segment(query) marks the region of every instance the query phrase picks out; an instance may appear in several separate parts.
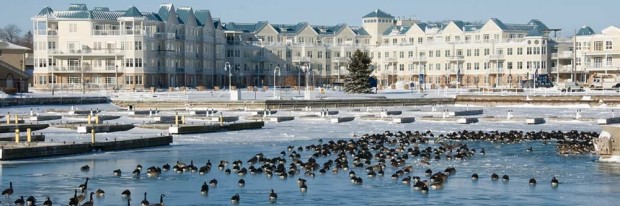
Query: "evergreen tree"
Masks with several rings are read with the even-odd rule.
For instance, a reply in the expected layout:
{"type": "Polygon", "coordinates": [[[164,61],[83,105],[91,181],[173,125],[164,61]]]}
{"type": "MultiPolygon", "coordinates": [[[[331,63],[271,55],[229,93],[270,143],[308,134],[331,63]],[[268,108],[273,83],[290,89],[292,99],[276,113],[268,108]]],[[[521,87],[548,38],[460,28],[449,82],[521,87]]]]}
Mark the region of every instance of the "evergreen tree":
{"type": "Polygon", "coordinates": [[[349,62],[348,73],[345,80],[344,84],[344,88],[345,92],[350,93],[372,93],[370,86],[369,78],[372,71],[369,66],[372,60],[365,54],[358,49],[354,53],[349,62]]]}

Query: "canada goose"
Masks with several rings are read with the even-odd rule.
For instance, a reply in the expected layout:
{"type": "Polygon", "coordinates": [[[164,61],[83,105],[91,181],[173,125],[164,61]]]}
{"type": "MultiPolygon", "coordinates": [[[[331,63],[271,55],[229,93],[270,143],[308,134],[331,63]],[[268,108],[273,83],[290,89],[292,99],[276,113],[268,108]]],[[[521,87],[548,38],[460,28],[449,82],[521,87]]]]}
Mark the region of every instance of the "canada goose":
{"type": "Polygon", "coordinates": [[[271,189],[271,193],[269,195],[269,199],[272,203],[273,202],[277,200],[277,194],[273,191],[275,190],[271,189]]]}
{"type": "Polygon", "coordinates": [[[76,198],[78,203],[84,201],[85,199],[84,190],[81,190],[81,192],[76,198]]]}
{"type": "Polygon", "coordinates": [[[88,189],[88,184],[89,178],[87,177],[84,184],[80,184],[79,187],[80,190],[85,191],[88,189]]]}
{"type": "Polygon", "coordinates": [[[300,184],[300,191],[304,193],[307,192],[308,187],[307,186],[304,182],[301,186],[300,184]]]}
{"type": "Polygon", "coordinates": [[[203,195],[207,195],[209,190],[209,187],[205,181],[201,187],[201,194],[203,195]]]}
{"type": "Polygon", "coordinates": [[[163,197],[165,197],[165,194],[161,194],[160,197],[160,202],[156,204],[152,204],[149,206],[164,206],[163,197]]]}
{"type": "Polygon", "coordinates": [[[559,183],[559,181],[555,178],[557,177],[553,177],[551,181],[551,186],[553,187],[557,187],[559,183]]]}
{"type": "Polygon", "coordinates": [[[473,179],[471,180],[478,180],[479,177],[477,173],[473,173],[475,174],[472,174],[471,178],[473,179]]]}
{"type": "Polygon", "coordinates": [[[139,177],[141,172],[141,170],[136,168],[132,173],[133,176],[135,177],[139,177]]]}
{"type": "Polygon", "coordinates": [[[71,199],[70,197],[69,204],[67,205],[72,206],[77,206],[79,203],[77,196],[77,189],[75,189],[74,191],[74,195],[71,199]]]}
{"type": "Polygon", "coordinates": [[[215,187],[217,186],[218,182],[216,179],[212,179],[209,183],[210,186],[215,187]]]}
{"type": "Polygon", "coordinates": [[[532,177],[529,181],[529,185],[534,186],[536,185],[536,180],[533,178],[532,177]]]}
{"type": "Polygon", "coordinates": [[[23,196],[21,196],[20,199],[15,200],[15,205],[23,206],[25,203],[23,196]]]}
{"type": "Polygon", "coordinates": [[[12,195],[14,191],[13,189],[12,182],[10,182],[10,184],[9,188],[5,189],[2,193],[2,195],[3,195],[7,198],[11,195],[12,195]]]}
{"type": "Polygon", "coordinates": [[[493,180],[495,180],[499,179],[499,176],[497,174],[493,173],[491,176],[492,181],[493,180]]]}
{"type": "Polygon", "coordinates": [[[113,171],[113,174],[116,176],[121,176],[122,173],[120,169],[117,169],[113,171]]]}
{"type": "Polygon", "coordinates": [[[533,152],[532,147],[528,147],[530,148],[526,149],[527,152],[532,152],[532,150],[533,152]]]}
{"type": "Polygon", "coordinates": [[[245,185],[245,180],[244,179],[240,179],[238,182],[239,187],[244,187],[245,185]]]}
{"type": "Polygon", "coordinates": [[[43,202],[43,206],[52,206],[53,203],[52,202],[48,196],[46,200],[46,201],[43,202]]]}
{"type": "Polygon", "coordinates": [[[506,182],[509,181],[509,176],[507,175],[503,175],[502,180],[506,182]]]}
{"type": "Polygon", "coordinates": [[[93,195],[96,193],[92,192],[91,191],[89,201],[86,202],[81,205],[83,206],[93,206],[94,204],[93,195]]]}
{"type": "Polygon", "coordinates": [[[170,165],[167,163],[162,166],[163,171],[167,171],[170,170],[170,165]]]}
{"type": "Polygon", "coordinates": [[[147,197],[147,192],[145,192],[144,195],[144,199],[141,203],[142,206],[149,206],[149,202],[146,197],[147,197]]]}
{"type": "Polygon", "coordinates": [[[231,197],[231,202],[234,204],[239,203],[240,199],[240,196],[237,194],[235,194],[235,195],[231,197]]]}
{"type": "Polygon", "coordinates": [[[89,165],[85,165],[81,167],[80,170],[84,172],[88,172],[90,168],[89,165]]]}
{"type": "Polygon", "coordinates": [[[130,190],[126,189],[127,190],[124,190],[121,194],[122,197],[127,198],[125,197],[130,197],[131,195],[131,194],[130,190]]]}
{"type": "Polygon", "coordinates": [[[34,196],[29,196],[26,200],[26,205],[27,205],[31,206],[36,204],[36,198],[32,197],[34,196]]]}
{"type": "Polygon", "coordinates": [[[99,188],[100,189],[96,190],[96,195],[99,197],[103,197],[105,195],[105,191],[103,191],[103,190],[99,188]]]}
{"type": "Polygon", "coordinates": [[[138,164],[136,167],[136,169],[140,170],[144,169],[143,168],[141,164],[138,164]]]}

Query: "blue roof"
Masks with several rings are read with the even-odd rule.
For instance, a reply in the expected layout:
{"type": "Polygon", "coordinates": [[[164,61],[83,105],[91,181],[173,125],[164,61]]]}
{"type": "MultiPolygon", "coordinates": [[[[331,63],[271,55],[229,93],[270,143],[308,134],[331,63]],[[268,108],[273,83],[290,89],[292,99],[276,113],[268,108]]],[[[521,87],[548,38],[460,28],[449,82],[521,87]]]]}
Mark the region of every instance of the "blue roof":
{"type": "Polygon", "coordinates": [[[591,35],[596,34],[592,28],[588,26],[583,26],[583,27],[579,29],[576,35],[578,36],[591,35]]]}
{"type": "Polygon", "coordinates": [[[173,5],[171,4],[161,4],[160,8],[158,12],[158,14],[162,20],[167,20],[168,18],[169,13],[173,7],[173,5]]]}
{"type": "Polygon", "coordinates": [[[188,22],[189,19],[190,21],[190,17],[193,12],[193,9],[190,7],[178,7],[176,11],[177,15],[180,20],[180,22],[184,24],[188,22]]]}
{"type": "Polygon", "coordinates": [[[378,9],[374,11],[373,11],[362,17],[363,18],[394,18],[393,16],[379,9],[378,9]]]}
{"type": "Polygon", "coordinates": [[[37,16],[42,16],[53,15],[53,10],[48,6],[41,10],[37,16]]]}
{"type": "Polygon", "coordinates": [[[531,30],[530,30],[526,36],[531,36],[529,37],[538,36],[543,36],[543,34],[541,32],[538,28],[539,27],[535,27],[531,30]]]}
{"type": "Polygon", "coordinates": [[[68,11],[69,10],[70,11],[86,11],[88,10],[86,5],[84,4],[71,4],[70,3],[68,11]]]}
{"type": "Polygon", "coordinates": [[[130,7],[124,14],[123,17],[141,17],[143,16],[139,10],[134,6],[130,7]]]}
{"type": "Polygon", "coordinates": [[[387,36],[388,35],[402,35],[406,33],[410,28],[409,26],[405,27],[401,26],[393,26],[387,29],[383,32],[383,35],[387,36]]]}
{"type": "Polygon", "coordinates": [[[95,11],[110,11],[108,7],[96,7],[92,10],[95,11]]]}
{"type": "Polygon", "coordinates": [[[208,19],[210,15],[210,11],[208,10],[196,10],[195,13],[194,13],[197,20],[197,24],[200,26],[204,26],[208,21],[208,19]]]}

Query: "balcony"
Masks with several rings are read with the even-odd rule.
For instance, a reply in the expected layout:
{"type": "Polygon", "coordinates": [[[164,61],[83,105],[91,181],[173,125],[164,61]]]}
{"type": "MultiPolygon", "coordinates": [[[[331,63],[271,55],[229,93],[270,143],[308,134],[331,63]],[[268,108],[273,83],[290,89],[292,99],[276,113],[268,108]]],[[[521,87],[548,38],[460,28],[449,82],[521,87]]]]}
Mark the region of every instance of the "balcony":
{"type": "Polygon", "coordinates": [[[47,33],[48,36],[57,36],[58,35],[58,31],[56,30],[48,30],[47,33]]]}
{"type": "Polygon", "coordinates": [[[120,30],[93,30],[92,33],[93,36],[116,36],[120,35],[120,30]]]}
{"type": "Polygon", "coordinates": [[[491,54],[493,55],[489,55],[484,57],[485,61],[501,61],[505,60],[505,58],[503,54],[491,54]]]}
{"type": "Polygon", "coordinates": [[[293,57],[292,61],[295,63],[307,63],[311,62],[311,58],[307,57],[303,56],[305,57],[293,57]]]}
{"type": "Polygon", "coordinates": [[[448,59],[449,61],[454,62],[460,62],[464,61],[464,56],[460,55],[455,55],[457,56],[449,56],[448,59]]]}
{"type": "Polygon", "coordinates": [[[573,59],[573,52],[569,51],[563,51],[565,52],[553,53],[552,55],[552,59],[573,59]]]}
{"type": "Polygon", "coordinates": [[[398,59],[395,57],[388,57],[387,59],[386,57],[384,62],[394,63],[398,62],[398,59]]]}
{"type": "Polygon", "coordinates": [[[60,51],[56,50],[50,53],[55,56],[73,56],[71,57],[78,56],[124,56],[124,52],[121,50],[109,49],[97,50],[86,49],[82,50],[76,50],[60,51]]]}
{"type": "Polygon", "coordinates": [[[571,73],[572,71],[572,66],[568,65],[564,65],[566,66],[552,67],[551,69],[551,73],[553,74],[558,73],[558,69],[560,73],[571,73]]]}
{"type": "Polygon", "coordinates": [[[339,63],[347,63],[349,62],[349,58],[345,57],[334,57],[333,59],[332,57],[332,62],[339,63]]]}
{"type": "Polygon", "coordinates": [[[599,50],[597,51],[586,51],[585,50],[584,55],[589,56],[598,56],[615,55],[620,55],[620,50],[599,50]]]}
{"type": "Polygon", "coordinates": [[[417,63],[423,63],[427,61],[426,56],[420,56],[418,57],[414,57],[410,60],[412,60],[412,62],[417,63]]]}

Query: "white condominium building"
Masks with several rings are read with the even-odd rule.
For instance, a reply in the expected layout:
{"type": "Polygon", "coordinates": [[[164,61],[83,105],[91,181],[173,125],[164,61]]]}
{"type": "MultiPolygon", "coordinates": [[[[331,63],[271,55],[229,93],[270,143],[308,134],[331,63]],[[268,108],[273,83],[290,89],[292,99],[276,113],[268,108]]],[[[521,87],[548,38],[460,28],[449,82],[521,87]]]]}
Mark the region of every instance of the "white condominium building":
{"type": "MultiPolygon", "coordinates": [[[[380,10],[373,11],[362,17],[362,27],[341,24],[331,26],[315,25],[305,22],[294,24],[276,24],[265,21],[250,23],[227,22],[212,18],[208,10],[194,10],[190,7],[176,7],[171,4],[162,4],[157,12],[142,12],[134,7],[120,11],[112,11],[106,7],[89,10],[84,4],[71,4],[67,10],[53,10],[47,7],[33,17],[35,53],[34,86],[40,89],[90,89],[109,88],[132,89],[205,86],[209,88],[227,86],[297,86],[308,80],[311,85],[319,86],[345,82],[349,57],[358,49],[372,57],[373,76],[378,79],[380,88],[411,82],[427,88],[459,85],[465,87],[519,87],[522,81],[535,78],[557,80],[557,67],[561,73],[571,59],[567,59],[564,50],[571,51],[572,47],[564,42],[558,43],[548,35],[553,31],[540,21],[535,19],[523,24],[504,23],[495,17],[483,22],[448,21],[436,22],[423,22],[413,19],[400,19],[380,10]]],[[[588,63],[607,69],[608,57],[594,51],[583,53],[592,60],[577,59],[577,69],[588,63]]],[[[616,34],[618,29],[614,27],[603,32],[616,34]]],[[[581,35],[576,38],[599,38],[594,35],[581,35]]],[[[592,40],[577,40],[577,42],[592,41],[592,49],[598,48],[592,40]]],[[[561,79],[570,78],[563,73],[561,79]]],[[[593,66],[583,70],[589,72],[593,66]]]]}

